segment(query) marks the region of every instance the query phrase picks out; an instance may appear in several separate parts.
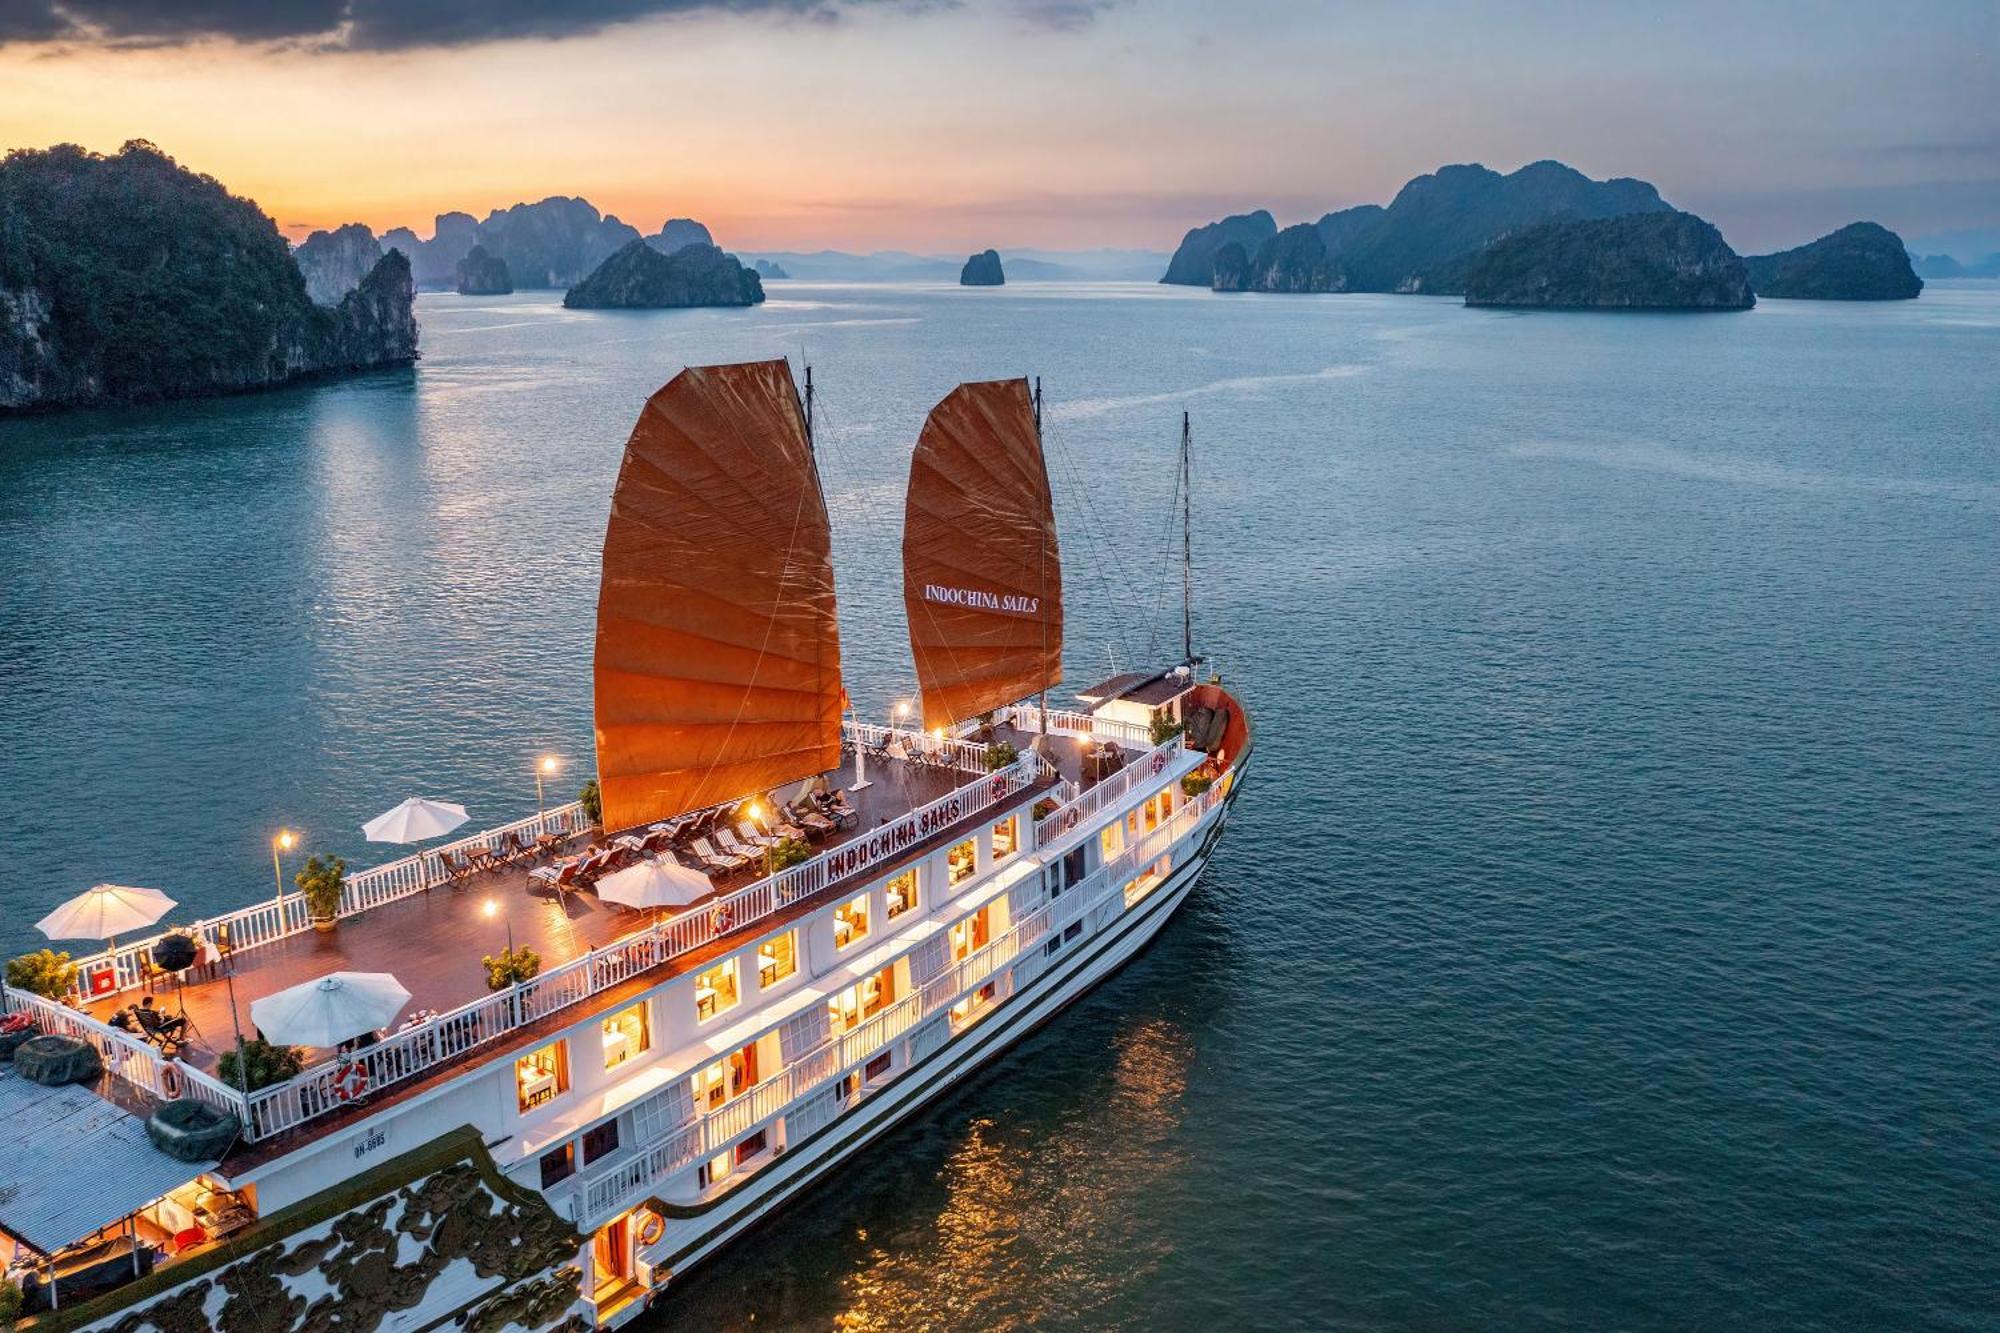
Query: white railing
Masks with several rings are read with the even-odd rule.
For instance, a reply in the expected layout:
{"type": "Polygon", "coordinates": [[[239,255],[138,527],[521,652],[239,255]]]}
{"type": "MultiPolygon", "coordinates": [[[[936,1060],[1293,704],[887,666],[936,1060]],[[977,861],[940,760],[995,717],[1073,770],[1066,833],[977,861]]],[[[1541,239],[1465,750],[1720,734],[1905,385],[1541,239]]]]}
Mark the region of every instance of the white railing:
{"type": "MultiPolygon", "coordinates": [[[[579,803],[572,803],[353,874],[345,882],[339,916],[346,919],[387,903],[419,894],[446,878],[439,859],[441,852],[459,855],[479,847],[499,852],[510,835],[518,834],[530,843],[545,832],[565,836],[582,832],[588,825],[579,803]]],[[[288,938],[312,929],[304,895],[295,892],[226,914],[198,921],[176,931],[198,930],[206,940],[231,955],[288,938]]],[[[79,959],[74,991],[79,999],[94,1000],[140,986],[146,980],[151,949],[163,936],[157,935],[79,959]],[[94,985],[92,980],[108,967],[113,972],[110,986],[94,985]]]]}
{"type": "Polygon", "coordinates": [[[136,1037],[108,1026],[87,1014],[31,993],[10,988],[6,993],[7,1011],[30,1014],[43,1034],[68,1036],[86,1041],[100,1052],[109,1073],[159,1100],[186,1098],[198,1100],[246,1120],[242,1094],[191,1066],[164,1057],[155,1047],[136,1037]]]}
{"type": "Polygon", "coordinates": [[[252,1092],[246,1132],[255,1140],[281,1132],[344,1105],[333,1084],[349,1063],[358,1064],[370,1091],[454,1060],[465,1052],[770,915],[845,878],[887,860],[947,828],[1019,793],[1041,779],[1040,757],[1028,753],[1009,766],[802,863],[549,970],[512,989],[473,1001],[418,1027],[399,1033],[344,1060],[325,1061],[282,1084],[252,1092]]]}
{"type": "Polygon", "coordinates": [[[889,755],[891,745],[898,745],[897,752],[905,761],[968,772],[986,771],[986,745],[948,736],[935,737],[925,732],[851,720],[843,720],[843,741],[847,748],[863,747],[872,758],[889,755]]]}
{"type": "MultiPolygon", "coordinates": [[[[1070,736],[1084,736],[1142,748],[1152,747],[1154,743],[1149,725],[1067,710],[1046,710],[1048,732],[1070,736]]],[[[1025,732],[1041,731],[1044,712],[1038,705],[1027,703],[1014,706],[1012,710],[1013,725],[1025,732]]]]}
{"type": "Polygon", "coordinates": [[[1001,973],[1022,954],[1087,914],[1109,917],[1122,909],[1125,885],[1191,833],[1226,796],[1218,786],[1184,803],[1175,815],[1053,901],[1025,917],[998,938],[922,983],[919,991],[875,1015],[851,1032],[835,1034],[747,1092],[666,1132],[653,1147],[589,1180],[580,1190],[584,1214],[571,1220],[586,1225],[634,1201],[631,1196],[706,1156],[720,1152],[759,1125],[769,1122],[863,1065],[922,1022],[955,1006],[1001,973]]]}
{"type": "Polygon", "coordinates": [[[1075,829],[1101,809],[1125,797],[1134,787],[1152,781],[1171,770],[1175,759],[1184,749],[1181,736],[1176,735],[1129,762],[1117,772],[1065,802],[1049,814],[1035,822],[1035,846],[1039,848],[1075,829]]]}

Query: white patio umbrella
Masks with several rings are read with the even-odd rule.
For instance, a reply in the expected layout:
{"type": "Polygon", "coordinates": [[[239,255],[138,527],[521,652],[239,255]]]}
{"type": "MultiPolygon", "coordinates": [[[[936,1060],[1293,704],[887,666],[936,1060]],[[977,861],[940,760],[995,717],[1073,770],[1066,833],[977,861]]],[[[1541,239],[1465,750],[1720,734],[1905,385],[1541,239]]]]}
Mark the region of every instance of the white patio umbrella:
{"type": "Polygon", "coordinates": [[[351,1038],[389,1026],[412,996],[391,974],[342,971],[253,1000],[251,1007],[254,1026],[269,1040],[277,1044],[330,1048],[351,1038]]]}
{"type": "Polygon", "coordinates": [[[155,889],[109,884],[99,884],[67,901],[36,923],[37,929],[53,940],[90,939],[113,940],[118,932],[138,929],[155,923],[176,905],[176,901],[155,889]]]}
{"type": "Polygon", "coordinates": [[[469,816],[461,805],[412,797],[363,825],[363,833],[372,842],[414,843],[447,834],[463,824],[469,816]]]}
{"type": "Polygon", "coordinates": [[[712,892],[712,885],[705,875],[677,864],[655,859],[648,859],[597,880],[595,891],[599,899],[641,909],[688,905],[712,892]]]}

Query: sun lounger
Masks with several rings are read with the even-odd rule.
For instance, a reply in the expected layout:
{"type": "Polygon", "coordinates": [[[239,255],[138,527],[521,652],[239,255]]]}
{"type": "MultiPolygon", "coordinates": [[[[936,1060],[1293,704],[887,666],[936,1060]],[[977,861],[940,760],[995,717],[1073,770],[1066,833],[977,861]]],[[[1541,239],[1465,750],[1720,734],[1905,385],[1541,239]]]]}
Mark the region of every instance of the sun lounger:
{"type": "Polygon", "coordinates": [[[714,872],[727,874],[744,868],[748,863],[748,859],[740,855],[716,851],[707,838],[695,838],[689,849],[702,866],[714,872]]]}

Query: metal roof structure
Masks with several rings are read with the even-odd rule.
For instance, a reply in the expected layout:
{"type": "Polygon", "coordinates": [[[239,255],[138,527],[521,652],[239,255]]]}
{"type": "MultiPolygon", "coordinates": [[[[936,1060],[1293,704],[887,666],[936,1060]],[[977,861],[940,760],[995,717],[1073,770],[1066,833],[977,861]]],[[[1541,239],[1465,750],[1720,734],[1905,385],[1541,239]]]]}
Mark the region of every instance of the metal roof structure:
{"type": "Polygon", "coordinates": [[[45,1087],[19,1075],[9,1066],[0,1064],[0,1163],[0,1228],[44,1254],[51,1254],[137,1211],[214,1167],[215,1163],[189,1164],[171,1158],[151,1144],[144,1122],[81,1085],[45,1087]]]}

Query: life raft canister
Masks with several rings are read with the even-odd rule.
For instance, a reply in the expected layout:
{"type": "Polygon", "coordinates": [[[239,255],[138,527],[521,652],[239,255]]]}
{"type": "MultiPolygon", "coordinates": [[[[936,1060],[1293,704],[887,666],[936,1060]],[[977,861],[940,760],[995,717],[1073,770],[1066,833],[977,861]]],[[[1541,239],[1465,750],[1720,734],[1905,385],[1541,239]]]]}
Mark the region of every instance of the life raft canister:
{"type": "Polygon", "coordinates": [[[332,1080],[332,1091],[337,1099],[344,1102],[354,1101],[367,1093],[369,1083],[365,1066],[359,1062],[350,1062],[337,1071],[332,1080]]]}

